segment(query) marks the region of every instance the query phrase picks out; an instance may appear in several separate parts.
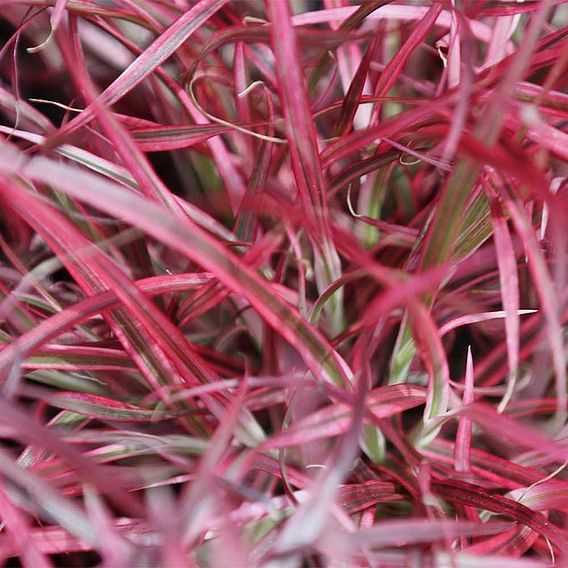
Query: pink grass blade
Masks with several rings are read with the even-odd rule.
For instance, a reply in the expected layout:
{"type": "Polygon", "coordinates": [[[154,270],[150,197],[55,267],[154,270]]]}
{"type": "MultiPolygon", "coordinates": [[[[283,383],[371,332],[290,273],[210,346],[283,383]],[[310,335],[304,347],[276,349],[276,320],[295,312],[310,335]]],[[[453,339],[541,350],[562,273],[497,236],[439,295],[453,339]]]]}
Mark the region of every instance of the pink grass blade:
{"type": "Polygon", "coordinates": [[[117,350],[90,348],[77,348],[65,346],[57,346],[51,345],[47,348],[45,348],[39,353],[26,359],[22,365],[22,369],[39,369],[44,368],[48,369],[73,370],[89,369],[94,370],[113,370],[134,369],[135,367],[124,352],[117,350]]]}
{"type": "MultiPolygon", "coordinates": [[[[338,31],[345,32],[355,29],[362,24],[367,17],[381,8],[392,2],[392,0],[370,0],[358,6],[342,11],[342,15],[337,18],[333,17],[337,9],[320,10],[317,14],[332,14],[327,18],[324,17],[323,21],[344,20],[338,28],[338,31]]],[[[312,92],[319,81],[332,61],[328,52],[320,55],[308,79],[308,92],[312,92]]],[[[292,18],[293,25],[302,25],[302,19],[309,15],[309,14],[301,14],[292,18]]]]}
{"type": "Polygon", "coordinates": [[[373,480],[369,480],[359,484],[347,484],[340,487],[337,492],[337,500],[350,514],[373,507],[378,503],[393,500],[401,499],[401,495],[394,492],[394,485],[388,482],[384,482],[373,480]]]}
{"type": "Polygon", "coordinates": [[[559,318],[558,298],[541,249],[531,228],[525,213],[518,201],[507,196],[506,191],[503,196],[515,228],[523,243],[529,260],[529,268],[536,285],[536,289],[547,323],[547,334],[550,342],[555,374],[557,403],[556,419],[559,424],[566,421],[568,399],[566,366],[564,354],[564,343],[561,324],[559,318]]]}
{"type": "MultiPolygon", "coordinates": [[[[257,143],[257,153],[260,157],[253,166],[252,174],[249,181],[247,191],[242,201],[236,218],[234,231],[238,240],[251,241],[255,234],[258,224],[253,207],[257,204],[258,199],[266,184],[268,179],[272,153],[274,144],[268,140],[264,140],[257,143]]],[[[270,93],[265,86],[263,89],[265,99],[267,104],[269,125],[267,131],[268,136],[273,137],[274,133],[274,105],[270,93]]]]}
{"type": "Polygon", "coordinates": [[[520,114],[523,121],[529,128],[529,132],[527,136],[540,145],[547,148],[557,156],[565,161],[568,161],[568,134],[559,128],[550,125],[541,118],[537,110],[531,105],[526,105],[520,108],[520,114]]]}
{"type": "MultiPolygon", "coordinates": [[[[440,327],[440,334],[443,336],[460,327],[486,321],[489,321],[497,319],[505,319],[508,314],[504,311],[497,311],[493,312],[489,312],[474,314],[476,313],[471,313],[464,316],[461,316],[447,322],[440,327]]],[[[523,309],[518,311],[518,315],[528,315],[536,313],[538,310],[530,309],[523,309]]]]}
{"type": "Polygon", "coordinates": [[[435,541],[441,541],[447,538],[451,540],[463,535],[482,536],[494,534],[509,526],[509,523],[489,523],[482,525],[477,523],[461,521],[459,522],[447,520],[411,519],[407,520],[396,520],[379,522],[371,529],[358,531],[352,534],[334,535],[338,539],[337,546],[349,544],[369,547],[374,549],[407,546],[422,543],[431,543],[435,541]]]}
{"type": "Polygon", "coordinates": [[[152,422],[174,418],[175,414],[151,410],[145,410],[130,404],[99,395],[78,393],[57,393],[48,399],[50,405],[63,409],[70,410],[90,417],[110,420],[114,421],[135,422],[152,422]]]}
{"type": "Polygon", "coordinates": [[[30,526],[22,511],[17,508],[10,498],[4,483],[0,484],[0,517],[7,528],[8,536],[14,542],[14,547],[18,552],[23,561],[24,565],[40,568],[51,568],[53,565],[35,541],[29,539],[30,526]]]}
{"type": "Polygon", "coordinates": [[[362,130],[353,132],[349,135],[345,136],[330,144],[321,152],[321,163],[323,168],[327,168],[332,164],[363,149],[383,137],[397,138],[397,134],[411,128],[444,107],[458,97],[454,94],[442,96],[419,107],[408,110],[398,115],[385,120],[378,125],[369,127],[362,130]]]}
{"type": "MultiPolygon", "coordinates": [[[[429,375],[428,388],[428,397],[424,415],[425,427],[428,421],[444,413],[447,409],[449,398],[449,367],[446,355],[441,340],[441,336],[425,310],[417,306],[411,306],[412,325],[414,329],[414,335],[419,350],[425,363],[429,375]]],[[[421,443],[426,443],[427,437],[421,443]]]]}
{"type": "MultiPolygon", "coordinates": [[[[431,6],[423,17],[419,21],[416,27],[410,35],[408,39],[386,66],[383,71],[375,86],[374,95],[378,97],[387,95],[390,90],[397,80],[405,65],[415,49],[420,45],[437,20],[442,10],[442,4],[437,2],[431,6]]],[[[371,125],[376,121],[377,113],[375,109],[374,116],[371,120],[371,125]]]]}
{"type": "Polygon", "coordinates": [[[552,509],[565,512],[568,508],[568,500],[565,482],[557,482],[553,480],[551,481],[545,481],[541,484],[537,483],[530,487],[514,490],[509,496],[535,511],[548,511],[552,509]]]}
{"type": "Polygon", "coordinates": [[[456,410],[450,411],[450,415],[461,415],[470,417],[474,422],[485,430],[491,435],[498,436],[520,447],[533,449],[555,458],[563,463],[568,457],[568,450],[565,446],[535,429],[524,425],[519,422],[500,414],[488,404],[476,402],[456,410]]]}
{"type": "Polygon", "coordinates": [[[140,128],[132,130],[132,135],[138,146],[143,152],[162,152],[192,147],[197,144],[205,142],[212,137],[231,132],[231,128],[224,126],[213,124],[205,125],[193,125],[159,126],[140,128]]]}
{"type": "Polygon", "coordinates": [[[489,43],[484,59],[483,68],[495,65],[508,55],[507,44],[520,18],[520,14],[502,17],[497,19],[493,28],[493,34],[489,43]]]}
{"type": "Polygon", "coordinates": [[[539,513],[535,513],[528,508],[512,500],[486,492],[478,487],[467,483],[454,480],[438,480],[433,483],[433,490],[439,495],[455,503],[477,507],[509,517],[528,526],[547,538],[563,556],[568,553],[568,542],[566,532],[547,521],[545,517],[539,513]]]}
{"type": "MultiPolygon", "coordinates": [[[[467,472],[471,471],[471,460],[472,422],[467,416],[459,417],[458,428],[456,435],[455,452],[454,456],[456,471],[467,472]]],[[[468,347],[464,384],[463,403],[465,405],[474,402],[474,377],[473,360],[471,351],[471,347],[468,347]]]]}
{"type": "Polygon", "coordinates": [[[63,18],[68,0],[56,0],[54,8],[50,17],[50,23],[52,31],[56,31],[58,27],[63,18]]]}
{"type": "Polygon", "coordinates": [[[499,406],[500,411],[504,410],[514,393],[517,377],[519,361],[519,337],[520,321],[519,312],[520,302],[519,285],[514,248],[510,234],[500,205],[493,198],[492,203],[492,210],[493,232],[498,260],[502,302],[506,315],[505,319],[507,351],[509,370],[507,381],[507,390],[499,406]]]}
{"type": "MultiPolygon", "coordinates": [[[[250,97],[244,94],[248,94],[251,83],[250,73],[245,54],[245,47],[243,42],[236,42],[234,50],[234,79],[236,115],[240,123],[251,123],[253,115],[253,106],[250,97]]],[[[243,155],[251,156],[253,152],[253,141],[248,136],[244,136],[240,142],[243,155]]],[[[248,171],[254,166],[249,158],[245,163],[248,171]]]]}
{"type": "Polygon", "coordinates": [[[272,550],[277,555],[297,551],[315,542],[325,529],[336,499],[338,487],[345,479],[359,450],[359,439],[363,432],[363,418],[365,409],[366,393],[366,381],[360,376],[351,407],[351,414],[348,429],[335,448],[321,473],[316,478],[312,489],[306,500],[300,505],[292,518],[287,522],[278,536],[272,550]]]}
{"type": "Polygon", "coordinates": [[[215,469],[230,443],[233,436],[233,430],[238,422],[239,415],[242,409],[247,388],[246,379],[241,384],[226,413],[220,425],[210,441],[207,453],[203,456],[196,472],[196,480],[187,493],[183,497],[181,511],[183,515],[183,538],[185,542],[191,542],[198,537],[202,530],[207,518],[215,508],[213,496],[214,492],[210,486],[214,483],[215,469]]]}
{"type": "MultiPolygon", "coordinates": [[[[290,7],[288,0],[277,2],[266,1],[266,7],[271,23],[272,42],[278,74],[279,90],[284,116],[291,163],[298,192],[309,222],[313,227],[310,235],[315,245],[315,271],[318,288],[321,292],[334,280],[340,276],[340,261],[332,242],[328,222],[327,196],[321,167],[315,127],[312,117],[295,34],[291,21],[290,7]]],[[[331,300],[327,312],[336,335],[343,326],[343,297],[340,289],[331,300]]]]}
{"type": "Polygon", "coordinates": [[[85,508],[88,516],[92,519],[96,527],[98,540],[100,544],[101,555],[104,559],[105,563],[112,565],[119,565],[128,563],[133,556],[132,551],[132,547],[129,541],[121,535],[112,515],[99,495],[92,488],[88,487],[84,490],[85,508]]]}
{"type": "MultiPolygon", "coordinates": [[[[286,431],[274,436],[262,445],[268,449],[279,448],[301,444],[320,439],[333,437],[344,434],[349,427],[351,419],[351,410],[346,403],[334,403],[333,405],[327,406],[292,424],[286,431]]],[[[373,390],[367,394],[365,405],[367,410],[377,419],[386,418],[403,412],[408,409],[423,405],[426,401],[426,394],[423,388],[410,385],[400,385],[384,386],[373,390]]]]}
{"type": "Polygon", "coordinates": [[[341,136],[350,130],[353,121],[357,112],[360,98],[364,88],[371,62],[375,54],[378,42],[380,36],[377,34],[367,47],[367,49],[361,60],[351,83],[343,101],[340,117],[335,126],[335,136],[341,136]]]}

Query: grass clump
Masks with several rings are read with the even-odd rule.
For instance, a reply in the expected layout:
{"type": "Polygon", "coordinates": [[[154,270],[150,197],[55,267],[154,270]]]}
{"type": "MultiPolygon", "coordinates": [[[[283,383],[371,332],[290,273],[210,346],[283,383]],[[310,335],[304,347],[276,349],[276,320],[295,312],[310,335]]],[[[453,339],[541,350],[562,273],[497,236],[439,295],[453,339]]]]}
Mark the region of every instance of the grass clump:
{"type": "Polygon", "coordinates": [[[560,566],[568,557],[566,411],[567,232],[566,228],[568,15],[565,2],[330,0],[80,2],[73,0],[9,0],[0,12],[0,556],[5,566],[408,566],[560,566]]]}

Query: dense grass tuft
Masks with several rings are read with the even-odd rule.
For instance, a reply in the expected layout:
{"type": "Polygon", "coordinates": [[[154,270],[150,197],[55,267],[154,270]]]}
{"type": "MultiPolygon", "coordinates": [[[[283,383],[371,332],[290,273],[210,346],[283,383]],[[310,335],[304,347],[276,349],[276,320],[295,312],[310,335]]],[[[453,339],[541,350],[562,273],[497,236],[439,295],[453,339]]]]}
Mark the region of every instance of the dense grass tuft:
{"type": "Polygon", "coordinates": [[[6,0],[0,3],[0,557],[5,566],[203,566],[541,567],[568,563],[568,398],[565,345],[568,317],[568,4],[562,0],[364,0],[139,0],[6,0]]]}

